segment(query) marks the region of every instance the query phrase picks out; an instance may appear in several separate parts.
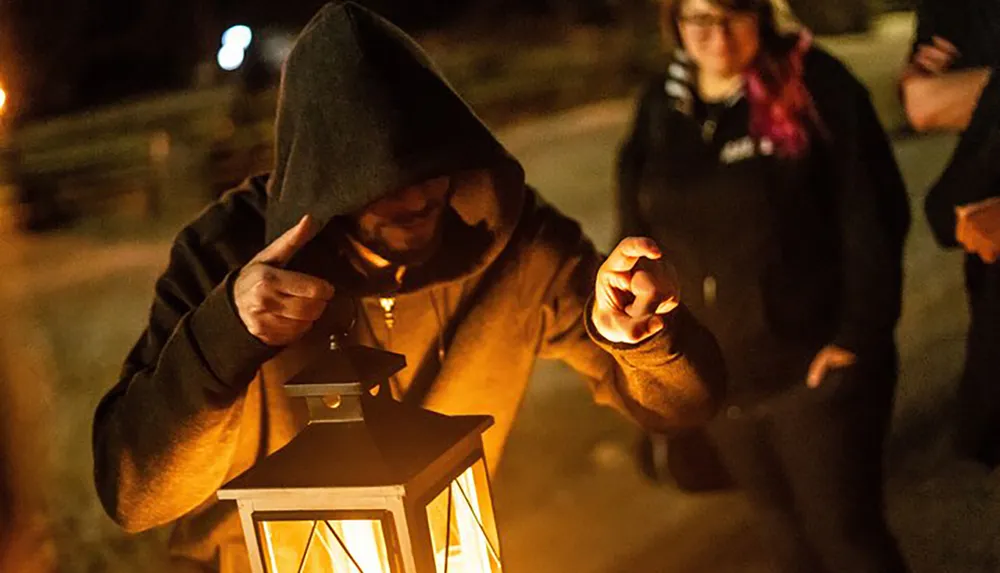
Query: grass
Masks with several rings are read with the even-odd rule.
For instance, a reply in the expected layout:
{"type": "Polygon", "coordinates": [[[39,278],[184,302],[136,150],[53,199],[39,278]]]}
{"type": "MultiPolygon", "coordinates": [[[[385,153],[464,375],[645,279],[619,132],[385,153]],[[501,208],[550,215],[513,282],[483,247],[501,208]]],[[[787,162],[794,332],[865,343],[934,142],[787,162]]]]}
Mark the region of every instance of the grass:
{"type": "Polygon", "coordinates": [[[94,410],[103,394],[116,380],[122,359],[140,333],[147,310],[156,266],[121,273],[72,287],[72,292],[51,293],[31,306],[28,320],[38,329],[39,341],[43,346],[33,350],[45,354],[53,374],[49,418],[51,484],[47,501],[59,556],[60,571],[75,573],[135,570],[140,563],[145,571],[157,571],[156,563],[163,563],[162,532],[127,537],[104,513],[97,500],[92,479],[92,458],[89,438],[94,410]]]}

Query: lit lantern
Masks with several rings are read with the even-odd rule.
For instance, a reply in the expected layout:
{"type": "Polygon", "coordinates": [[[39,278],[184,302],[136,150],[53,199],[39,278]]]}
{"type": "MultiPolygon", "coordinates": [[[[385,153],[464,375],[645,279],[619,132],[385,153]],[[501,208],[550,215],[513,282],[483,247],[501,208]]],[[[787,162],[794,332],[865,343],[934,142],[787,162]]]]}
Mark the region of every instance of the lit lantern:
{"type": "Polygon", "coordinates": [[[395,401],[384,387],[389,377],[406,366],[404,356],[366,347],[342,348],[332,339],[329,351],[284,385],[289,396],[306,398],[311,421],[295,439],[222,488],[218,498],[237,502],[253,573],[501,573],[500,549],[482,443],[482,434],[493,422],[488,416],[447,416],[395,401]]]}

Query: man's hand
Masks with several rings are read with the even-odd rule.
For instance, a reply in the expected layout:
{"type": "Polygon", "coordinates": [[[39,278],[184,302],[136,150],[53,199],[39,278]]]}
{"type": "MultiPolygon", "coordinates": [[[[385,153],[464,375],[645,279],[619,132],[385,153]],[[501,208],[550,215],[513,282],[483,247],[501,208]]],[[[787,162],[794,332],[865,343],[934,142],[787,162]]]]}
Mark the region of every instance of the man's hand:
{"type": "Polygon", "coordinates": [[[807,378],[807,384],[809,388],[818,388],[822,383],[827,373],[833,370],[844,368],[854,365],[857,360],[856,355],[852,352],[834,345],[829,345],[820,350],[812,362],[809,368],[807,378]]]}
{"type": "Polygon", "coordinates": [[[305,274],[280,269],[296,252],[312,239],[319,229],[312,218],[306,215],[297,225],[287,231],[259,253],[240,272],[233,286],[234,301],[240,318],[250,333],[269,346],[285,346],[301,338],[323,313],[328,301],[334,296],[334,287],[325,281],[305,274]]]}
{"type": "Polygon", "coordinates": [[[625,238],[615,249],[600,268],[596,281],[595,303],[593,307],[591,319],[599,334],[610,342],[636,344],[662,330],[664,323],[660,315],[665,314],[675,309],[679,303],[679,287],[670,267],[660,260],[661,251],[654,241],[647,238],[625,238]]]}

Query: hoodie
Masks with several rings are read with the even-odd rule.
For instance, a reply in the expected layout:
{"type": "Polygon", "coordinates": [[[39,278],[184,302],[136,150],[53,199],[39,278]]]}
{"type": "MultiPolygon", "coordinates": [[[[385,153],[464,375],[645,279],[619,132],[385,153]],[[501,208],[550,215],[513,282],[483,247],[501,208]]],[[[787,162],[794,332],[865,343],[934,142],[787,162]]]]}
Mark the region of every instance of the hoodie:
{"type": "Polygon", "coordinates": [[[96,410],[93,437],[96,487],[107,513],[130,532],[174,523],[169,546],[175,571],[246,571],[248,564],[235,505],[215,499],[217,489],[290,441],[306,423],[305,404],[283,392],[283,383],[303,368],[335,328],[349,328],[353,341],[405,354],[409,366],[392,381],[395,396],[446,414],[489,414],[496,422],[483,438],[488,463],[495,468],[537,357],[562,359],[585,377],[598,403],[614,406],[646,427],[662,430],[700,423],[710,418],[722,380],[721,361],[712,337],[682,308],[668,315],[664,331],[637,346],[612,345],[587,331],[586,311],[601,258],[576,224],[545,204],[525,185],[523,171],[408,37],[390,23],[351,2],[325,6],[303,32],[287,61],[282,81],[276,125],[276,162],[272,174],[254,177],[213,204],[177,235],[168,267],[158,281],[148,326],[126,359],[119,380],[96,410]],[[338,290],[329,310],[303,339],[286,348],[270,348],[252,336],[239,319],[232,298],[232,285],[243,264],[308,212],[325,227],[288,265],[327,280],[338,290]],[[390,286],[363,276],[348,262],[344,248],[345,216],[404,185],[441,174],[452,174],[452,190],[439,253],[390,286]],[[334,310],[347,305],[358,319],[341,325],[334,310]]]}

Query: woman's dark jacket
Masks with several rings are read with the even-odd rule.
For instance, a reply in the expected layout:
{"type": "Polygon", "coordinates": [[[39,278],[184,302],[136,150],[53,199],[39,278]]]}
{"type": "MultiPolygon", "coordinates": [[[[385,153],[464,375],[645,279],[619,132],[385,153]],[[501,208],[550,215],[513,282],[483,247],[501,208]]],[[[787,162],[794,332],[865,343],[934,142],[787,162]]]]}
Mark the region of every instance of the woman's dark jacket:
{"type": "Polygon", "coordinates": [[[779,158],[771,141],[749,135],[749,101],[739,95],[727,102],[705,105],[693,94],[683,60],[672,62],[668,72],[652,79],[642,92],[633,126],[620,151],[618,177],[621,234],[650,236],[656,239],[679,272],[682,299],[718,337],[730,372],[730,403],[753,402],[803,382],[810,360],[823,345],[834,344],[856,352],[861,358],[894,348],[894,329],[900,314],[903,244],[909,225],[909,208],[905,188],[889,142],[877,118],[865,87],[835,58],[814,47],[804,57],[804,81],[813,98],[822,126],[813,126],[810,150],[798,158],[779,158]]]}

